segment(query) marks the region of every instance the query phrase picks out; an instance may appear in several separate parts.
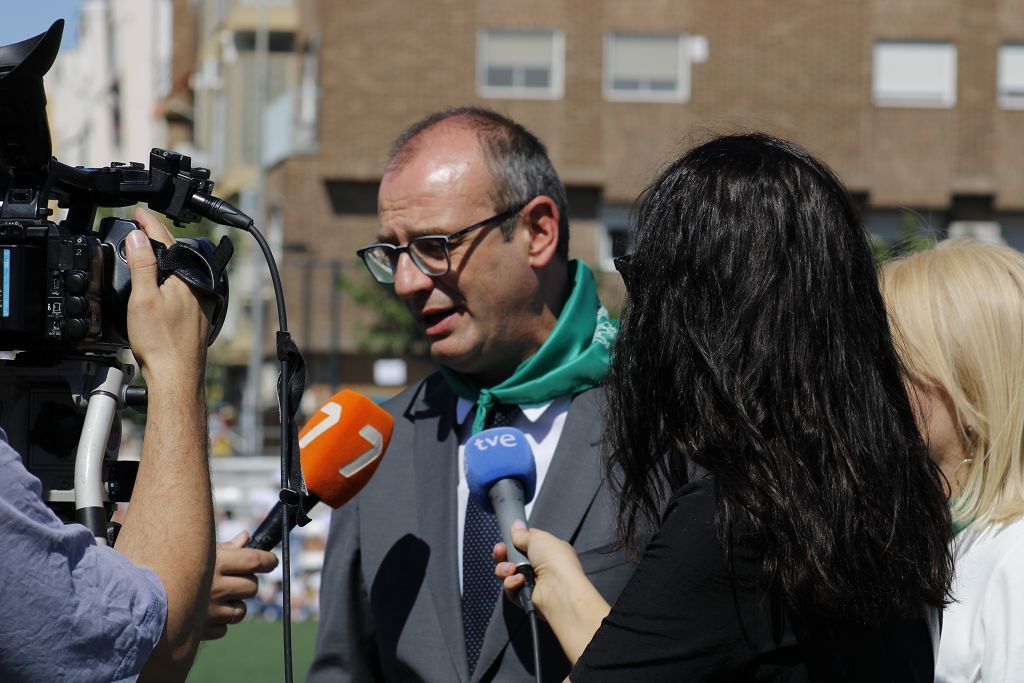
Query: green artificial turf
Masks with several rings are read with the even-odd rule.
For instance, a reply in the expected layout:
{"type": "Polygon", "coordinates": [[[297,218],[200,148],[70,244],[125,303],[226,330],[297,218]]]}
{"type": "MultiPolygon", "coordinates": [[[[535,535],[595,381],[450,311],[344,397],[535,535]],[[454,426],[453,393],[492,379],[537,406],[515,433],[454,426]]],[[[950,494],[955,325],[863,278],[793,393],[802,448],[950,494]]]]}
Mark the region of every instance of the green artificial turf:
{"type": "MultiPolygon", "coordinates": [[[[206,642],[201,647],[186,683],[256,683],[284,681],[282,633],[281,623],[258,620],[251,620],[232,626],[224,639],[206,642]]],[[[294,682],[304,682],[314,654],[315,638],[318,621],[292,623],[293,661],[294,682]]]]}

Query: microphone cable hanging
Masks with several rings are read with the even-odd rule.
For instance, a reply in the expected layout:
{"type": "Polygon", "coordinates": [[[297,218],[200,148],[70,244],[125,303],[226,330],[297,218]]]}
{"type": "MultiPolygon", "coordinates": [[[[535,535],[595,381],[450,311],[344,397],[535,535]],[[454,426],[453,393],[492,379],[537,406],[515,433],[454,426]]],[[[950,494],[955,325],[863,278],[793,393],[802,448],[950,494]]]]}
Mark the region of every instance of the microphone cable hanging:
{"type": "Polygon", "coordinates": [[[190,197],[189,204],[194,211],[216,223],[245,231],[255,239],[268,265],[274,291],[279,327],[276,336],[277,356],[279,363],[278,397],[280,417],[281,469],[281,484],[280,499],[283,505],[281,544],[282,560],[282,622],[285,683],[293,683],[292,643],[290,586],[291,568],[290,528],[293,515],[299,515],[299,525],[309,521],[299,504],[306,490],[298,460],[295,455],[298,450],[298,431],[294,419],[305,384],[305,363],[288,330],[285,301],[279,271],[271,249],[252,218],[225,200],[198,191],[190,197]]]}

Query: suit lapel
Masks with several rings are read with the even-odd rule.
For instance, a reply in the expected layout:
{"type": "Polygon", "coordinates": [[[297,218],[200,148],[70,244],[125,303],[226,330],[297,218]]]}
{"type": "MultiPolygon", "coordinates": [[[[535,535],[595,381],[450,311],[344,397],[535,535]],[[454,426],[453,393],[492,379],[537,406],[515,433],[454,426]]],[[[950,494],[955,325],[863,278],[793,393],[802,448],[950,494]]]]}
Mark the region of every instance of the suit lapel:
{"type": "MultiPolygon", "coordinates": [[[[530,515],[529,526],[543,529],[572,543],[602,483],[599,446],[600,438],[600,390],[591,389],[575,397],[570,405],[552,461],[530,515]]],[[[506,599],[501,593],[487,629],[476,669],[472,680],[477,682],[509,643],[510,635],[527,626],[525,614],[517,607],[507,611],[502,603],[506,599]]]]}
{"type": "Polygon", "coordinates": [[[426,387],[423,399],[418,402],[415,423],[415,442],[418,453],[415,459],[417,490],[417,509],[420,532],[432,553],[428,566],[427,580],[444,639],[461,682],[469,678],[462,622],[456,528],[457,522],[458,440],[454,429],[455,397],[440,380],[433,387],[426,387]]]}
{"type": "Polygon", "coordinates": [[[549,469],[530,515],[529,526],[545,530],[560,538],[574,542],[579,528],[603,481],[600,458],[601,390],[593,389],[580,394],[573,400],[549,469]]]}

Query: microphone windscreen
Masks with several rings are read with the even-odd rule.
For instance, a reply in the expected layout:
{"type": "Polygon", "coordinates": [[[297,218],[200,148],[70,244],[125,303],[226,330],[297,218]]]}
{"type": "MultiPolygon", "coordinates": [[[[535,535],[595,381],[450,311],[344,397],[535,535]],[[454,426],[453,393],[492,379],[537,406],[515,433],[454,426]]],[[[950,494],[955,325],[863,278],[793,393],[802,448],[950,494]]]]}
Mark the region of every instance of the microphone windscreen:
{"type": "Polygon", "coordinates": [[[506,427],[498,427],[484,430],[470,437],[464,451],[465,470],[469,493],[484,510],[494,513],[487,491],[498,481],[504,479],[518,479],[523,485],[526,504],[532,500],[536,489],[536,467],[532,451],[524,433],[517,429],[506,427]]]}
{"type": "Polygon", "coordinates": [[[332,508],[339,507],[355,495],[369,480],[378,466],[391,438],[394,421],[391,415],[370,399],[351,390],[342,390],[336,394],[308,421],[299,434],[300,458],[303,475],[309,490],[332,508]]]}

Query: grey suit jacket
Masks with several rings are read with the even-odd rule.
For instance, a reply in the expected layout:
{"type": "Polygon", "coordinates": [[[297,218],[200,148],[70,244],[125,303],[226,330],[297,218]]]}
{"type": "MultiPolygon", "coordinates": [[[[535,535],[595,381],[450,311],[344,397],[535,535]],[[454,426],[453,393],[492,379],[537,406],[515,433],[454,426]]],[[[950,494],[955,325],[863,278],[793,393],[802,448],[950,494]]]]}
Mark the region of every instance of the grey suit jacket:
{"type": "MultiPolygon", "coordinates": [[[[349,681],[426,681],[475,683],[479,681],[533,681],[533,661],[529,625],[522,610],[501,595],[485,635],[474,677],[468,675],[461,611],[457,533],[458,436],[454,428],[456,397],[437,373],[388,402],[385,407],[396,417],[391,444],[370,484],[349,503],[333,513],[320,589],[321,615],[315,658],[308,679],[310,683],[349,681]]],[[[598,447],[603,390],[595,389],[577,395],[572,402],[551,465],[531,512],[530,525],[549,531],[573,544],[592,583],[613,603],[635,568],[622,551],[611,551],[614,534],[614,510],[608,487],[603,481],[598,447]]],[[[541,621],[543,679],[561,682],[570,666],[549,627],[541,621]]]]}

